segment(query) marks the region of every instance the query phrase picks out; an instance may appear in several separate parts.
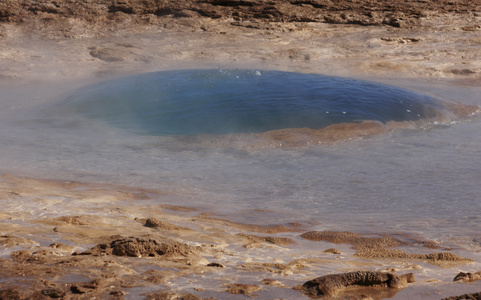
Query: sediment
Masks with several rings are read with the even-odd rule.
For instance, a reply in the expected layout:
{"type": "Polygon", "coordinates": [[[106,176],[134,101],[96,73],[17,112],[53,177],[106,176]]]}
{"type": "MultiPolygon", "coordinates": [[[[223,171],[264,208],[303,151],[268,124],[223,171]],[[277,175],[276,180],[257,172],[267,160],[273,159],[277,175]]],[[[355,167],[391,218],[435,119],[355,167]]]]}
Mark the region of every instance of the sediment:
{"type": "MultiPolygon", "coordinates": [[[[314,241],[325,241],[336,244],[350,244],[356,251],[355,256],[367,259],[394,259],[417,260],[422,260],[440,266],[446,266],[464,264],[473,262],[473,260],[459,256],[455,254],[447,252],[438,252],[426,254],[407,253],[399,249],[391,249],[403,245],[409,245],[409,243],[397,240],[390,236],[370,237],[365,237],[359,234],[348,232],[312,231],[301,234],[302,238],[314,241]]],[[[427,248],[431,248],[429,243],[423,243],[422,245],[427,248]]]]}

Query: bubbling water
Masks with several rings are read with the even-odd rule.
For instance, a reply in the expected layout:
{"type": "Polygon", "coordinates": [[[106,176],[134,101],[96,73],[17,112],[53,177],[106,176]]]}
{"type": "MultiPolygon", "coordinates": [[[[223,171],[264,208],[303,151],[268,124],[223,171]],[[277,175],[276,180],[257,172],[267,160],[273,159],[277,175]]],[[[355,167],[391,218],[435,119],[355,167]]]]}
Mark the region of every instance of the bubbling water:
{"type": "Polygon", "coordinates": [[[318,130],[339,123],[360,123],[367,120],[385,124],[392,122],[413,122],[438,116],[445,109],[442,101],[430,96],[409,90],[372,82],[313,74],[273,71],[208,69],[204,70],[178,70],[141,74],[100,83],[83,88],[70,95],[64,103],[62,107],[88,118],[98,120],[117,127],[149,135],[179,135],[257,133],[290,128],[306,128],[318,130]]]}

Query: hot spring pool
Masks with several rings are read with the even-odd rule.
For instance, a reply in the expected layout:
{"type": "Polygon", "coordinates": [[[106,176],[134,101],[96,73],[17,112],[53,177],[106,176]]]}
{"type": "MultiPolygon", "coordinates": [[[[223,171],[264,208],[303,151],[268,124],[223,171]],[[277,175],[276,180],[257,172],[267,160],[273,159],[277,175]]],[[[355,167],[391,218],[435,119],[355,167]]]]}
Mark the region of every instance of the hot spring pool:
{"type": "Polygon", "coordinates": [[[180,135],[248,133],[290,128],[300,128],[321,129],[333,124],[359,122],[369,120],[383,123],[392,122],[415,121],[433,118],[442,113],[449,114],[438,99],[418,92],[373,82],[313,74],[273,71],[212,69],[214,70],[179,70],[142,74],[100,83],[83,88],[69,96],[60,105],[65,111],[55,111],[56,114],[72,113],[118,127],[142,134],[157,135],[180,135]]]}
{"type": "Polygon", "coordinates": [[[450,244],[461,244],[480,251],[481,169],[481,124],[477,119],[459,121],[455,116],[460,113],[437,98],[454,100],[466,105],[481,104],[481,89],[476,86],[443,85],[435,83],[403,82],[403,87],[412,87],[421,92],[373,82],[312,74],[251,70],[184,70],[143,74],[94,84],[73,91],[61,92],[54,85],[39,86],[34,90],[11,87],[9,93],[3,93],[0,111],[0,172],[34,177],[120,184],[158,189],[185,196],[174,200],[176,204],[192,206],[227,215],[232,221],[266,223],[280,223],[303,220],[318,230],[333,229],[337,230],[401,232],[418,233],[426,238],[450,244]],[[414,123],[412,130],[387,131],[380,135],[332,144],[282,148],[270,147],[238,147],[217,143],[204,144],[205,135],[235,139],[237,134],[257,135],[293,127],[304,127],[329,131],[332,125],[350,123],[359,124],[366,120],[373,120],[383,126],[394,123],[414,123]],[[257,208],[270,213],[253,213],[257,208]]]}

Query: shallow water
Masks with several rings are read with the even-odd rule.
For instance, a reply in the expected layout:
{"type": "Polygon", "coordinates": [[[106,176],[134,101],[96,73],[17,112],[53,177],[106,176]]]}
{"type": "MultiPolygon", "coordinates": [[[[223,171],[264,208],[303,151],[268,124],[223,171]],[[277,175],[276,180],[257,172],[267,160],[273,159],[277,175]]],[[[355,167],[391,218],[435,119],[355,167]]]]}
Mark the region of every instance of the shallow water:
{"type": "MultiPolygon", "coordinates": [[[[463,121],[452,124],[430,124],[416,130],[398,131],[383,135],[333,144],[295,148],[274,148],[244,149],[201,146],[170,135],[155,135],[144,132],[125,130],[124,126],[112,126],[112,122],[105,122],[105,116],[86,116],[67,109],[62,116],[58,114],[59,103],[72,103],[72,93],[65,88],[59,90],[39,86],[37,91],[2,87],[0,130],[0,172],[47,178],[112,183],[161,189],[186,195],[183,201],[177,199],[175,204],[192,206],[227,215],[233,221],[264,223],[280,223],[300,221],[317,230],[332,229],[362,232],[415,233],[443,244],[460,246],[475,250],[481,250],[480,194],[481,140],[479,120],[463,121]],[[252,212],[255,208],[269,211],[264,213],[252,212]]],[[[462,86],[403,82],[398,84],[468,104],[481,104],[481,89],[474,86],[462,86]]],[[[420,95],[421,99],[432,101],[430,97],[420,95]]]]}

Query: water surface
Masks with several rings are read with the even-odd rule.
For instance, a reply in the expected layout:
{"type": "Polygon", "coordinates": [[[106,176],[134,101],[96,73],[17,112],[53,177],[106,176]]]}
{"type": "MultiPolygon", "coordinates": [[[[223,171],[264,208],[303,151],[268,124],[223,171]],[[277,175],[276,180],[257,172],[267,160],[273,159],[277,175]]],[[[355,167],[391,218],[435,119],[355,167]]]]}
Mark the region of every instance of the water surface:
{"type": "MultiPolygon", "coordinates": [[[[303,221],[320,231],[326,229],[400,233],[413,232],[448,245],[457,245],[480,250],[481,168],[481,123],[476,119],[437,124],[430,123],[415,130],[393,132],[378,136],[335,144],[292,148],[241,149],[233,147],[206,147],[180,139],[176,135],[270,130],[287,126],[311,126],[316,129],[333,123],[373,119],[383,122],[427,117],[425,107],[444,110],[437,98],[423,93],[381,84],[319,75],[260,71],[201,70],[167,72],[146,74],[102,83],[71,92],[55,94],[55,89],[46,87],[31,91],[11,88],[9,93],[2,93],[0,128],[0,168],[1,172],[46,178],[112,183],[161,189],[185,195],[184,200],[176,200],[176,204],[198,207],[224,214],[234,221],[268,223],[303,221]],[[173,108],[164,120],[158,110],[151,110],[157,106],[173,108]],[[187,87],[177,80],[184,72],[190,77],[187,87]],[[207,114],[213,120],[205,125],[198,115],[207,114]],[[222,96],[211,99],[212,90],[222,90],[222,96]],[[272,78],[287,80],[281,85],[271,82],[272,78]],[[266,84],[270,93],[266,96],[260,94],[266,84]],[[253,213],[254,209],[270,210],[270,213],[253,213]],[[253,106],[259,110],[253,114],[249,113],[253,106]]],[[[403,82],[404,86],[467,104],[480,104],[481,91],[478,87],[403,82]]]]}
{"type": "Polygon", "coordinates": [[[438,111],[443,110],[443,104],[433,97],[410,90],[373,82],[321,75],[274,71],[248,70],[200,69],[202,70],[180,70],[149,73],[103,82],[80,89],[58,104],[66,111],[55,112],[64,114],[73,113],[125,129],[143,134],[158,135],[186,135],[264,132],[271,130],[290,128],[301,128],[320,129],[336,123],[357,122],[368,120],[386,123],[390,121],[402,122],[434,117],[438,111]]]}

